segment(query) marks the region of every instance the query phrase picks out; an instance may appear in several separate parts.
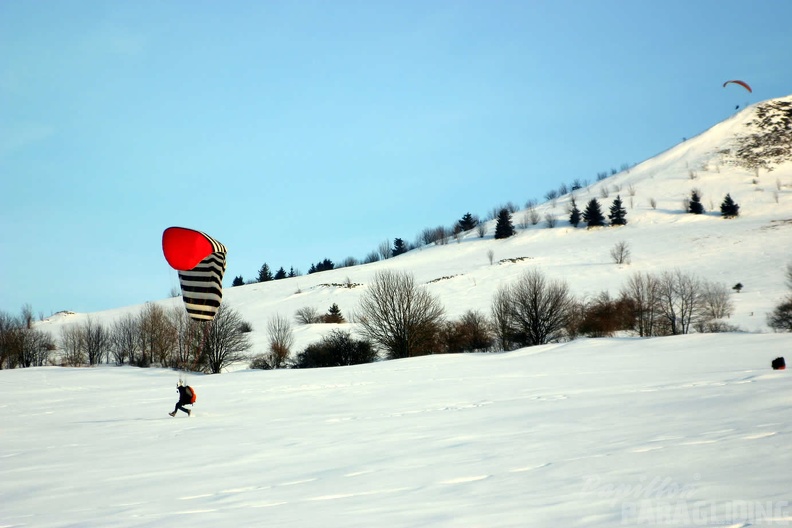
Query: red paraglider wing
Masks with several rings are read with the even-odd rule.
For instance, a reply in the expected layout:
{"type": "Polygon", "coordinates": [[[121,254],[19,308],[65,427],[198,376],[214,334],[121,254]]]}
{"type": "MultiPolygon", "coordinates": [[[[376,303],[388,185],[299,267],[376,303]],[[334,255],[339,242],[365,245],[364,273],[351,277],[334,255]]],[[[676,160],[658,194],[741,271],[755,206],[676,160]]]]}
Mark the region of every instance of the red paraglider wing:
{"type": "Polygon", "coordinates": [[[191,270],[200,262],[214,251],[212,244],[205,234],[194,230],[178,227],[170,227],[164,231],[162,240],[163,252],[166,259],[171,266],[177,270],[191,270]]]}
{"type": "Polygon", "coordinates": [[[724,82],[723,87],[731,83],[737,84],[742,86],[750,92],[752,93],[752,89],[751,88],[746,82],[739,80],[730,80],[728,81],[724,82]]]}
{"type": "Polygon", "coordinates": [[[222,299],[222,281],[226,265],[226,249],[224,245],[202,232],[178,227],[170,227],[164,231],[162,240],[163,252],[169,264],[178,271],[183,300],[186,310],[191,318],[196,321],[211,321],[218,312],[222,299]]]}

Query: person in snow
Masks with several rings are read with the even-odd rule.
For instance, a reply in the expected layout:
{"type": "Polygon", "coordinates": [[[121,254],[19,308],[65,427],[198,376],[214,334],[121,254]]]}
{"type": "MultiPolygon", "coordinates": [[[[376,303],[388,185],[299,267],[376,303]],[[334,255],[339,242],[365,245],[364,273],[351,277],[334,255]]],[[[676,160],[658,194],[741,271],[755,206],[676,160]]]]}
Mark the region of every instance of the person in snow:
{"type": "Polygon", "coordinates": [[[177,384],[177,390],[179,393],[179,399],[175,407],[173,412],[169,413],[170,416],[175,417],[177,410],[181,410],[189,415],[190,417],[191,411],[183,406],[191,403],[192,396],[189,392],[188,387],[185,386],[181,379],[177,384]]]}

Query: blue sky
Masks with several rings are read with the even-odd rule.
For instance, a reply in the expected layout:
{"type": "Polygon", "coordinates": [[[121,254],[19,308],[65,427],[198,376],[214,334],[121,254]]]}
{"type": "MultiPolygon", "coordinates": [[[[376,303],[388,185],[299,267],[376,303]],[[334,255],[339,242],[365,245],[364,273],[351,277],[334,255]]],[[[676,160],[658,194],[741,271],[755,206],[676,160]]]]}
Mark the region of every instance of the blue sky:
{"type": "Polygon", "coordinates": [[[263,263],[303,272],[322,259],[364,258],[387,239],[414,241],[424,228],[452,224],[466,212],[485,216],[494,206],[511,201],[520,206],[578,178],[595,182],[597,173],[647,159],[725,119],[741,105],[792,94],[792,3],[785,1],[354,1],[236,2],[172,1],[4,1],[0,10],[0,310],[16,314],[25,303],[44,316],[60,310],[96,311],[162,299],[179,283],[160,252],[161,232],[172,224],[206,231],[229,247],[226,287],[237,274],[252,280],[263,263]],[[753,94],[722,82],[736,78],[750,82],[753,94]]]}

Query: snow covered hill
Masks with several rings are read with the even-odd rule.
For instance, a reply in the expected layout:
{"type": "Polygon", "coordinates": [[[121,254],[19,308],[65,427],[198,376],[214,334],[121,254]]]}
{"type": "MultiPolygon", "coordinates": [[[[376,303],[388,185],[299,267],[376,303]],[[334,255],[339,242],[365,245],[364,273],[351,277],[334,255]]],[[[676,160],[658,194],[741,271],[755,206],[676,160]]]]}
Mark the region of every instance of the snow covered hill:
{"type": "MultiPolygon", "coordinates": [[[[664,525],[687,526],[789,524],[791,519],[792,426],[787,418],[792,396],[788,371],[771,371],[769,361],[792,351],[792,335],[770,333],[764,316],[785,295],[784,268],[792,259],[792,163],[782,160],[770,171],[734,165],[739,139],[755,132],[756,105],[651,159],[574,193],[579,207],[596,197],[606,210],[618,193],[628,209],[626,227],[575,230],[566,221],[570,195],[536,207],[540,216],[557,215],[557,227],[529,224],[508,240],[493,240],[494,221],[482,239],[474,231],[447,244],[425,247],[385,261],[277,281],[225,289],[224,300],[253,325],[254,353],[266,349],[266,321],[277,313],[292,320],[297,309],[311,306],[323,313],[335,302],[352,322],[359,299],[377,270],[406,270],[438,297],[452,319],[471,309],[488,312],[494,291],[531,268],[567,282],[575,296],[615,295],[633,273],[680,270],[744,290],[732,295],[736,310],[730,321],[745,333],[692,335],[658,338],[583,339],[498,354],[441,355],[330,369],[257,371],[240,368],[217,376],[189,375],[199,397],[193,417],[170,418],[178,373],[169,370],[107,367],[79,369],[47,367],[0,372],[0,526],[194,526],[463,527],[664,525]],[[682,203],[694,187],[700,191],[707,214],[686,215],[682,203]],[[628,242],[633,256],[629,265],[614,265],[609,250],[620,241],[628,242]],[[718,208],[727,192],[741,206],[738,219],[722,220],[718,208]]],[[[140,309],[137,305],[91,314],[57,314],[37,326],[57,335],[62,327],[87,320],[107,323],[140,309]]],[[[297,351],[337,325],[295,325],[297,351]]],[[[180,306],[180,298],[157,301],[164,306],[180,306]]],[[[514,215],[514,225],[522,224],[522,210],[514,215]]]]}
{"type": "MultiPolygon", "coordinates": [[[[707,131],[627,170],[535,208],[541,219],[550,214],[559,219],[555,228],[548,228],[543,220],[536,226],[525,220],[528,211],[517,211],[512,217],[519,234],[504,240],[494,240],[495,222],[490,220],[483,238],[474,230],[445,245],[427,246],[381,262],[263,283],[225,288],[224,301],[252,323],[254,343],[259,350],[266,348],[266,321],[277,313],[291,320],[298,309],[311,306],[323,314],[335,302],[349,321],[353,321],[359,298],[377,271],[387,269],[407,271],[439,298],[452,319],[471,309],[488,312],[495,290],[535,267],[549,277],[567,280],[574,295],[584,299],[608,290],[615,297],[631,275],[638,271],[656,273],[678,269],[731,287],[743,283],[742,293],[733,296],[736,310],[730,322],[747,332],[767,332],[766,315],[784,295],[784,268],[792,259],[792,163],[784,162],[769,172],[734,165],[737,140],[757,133],[752,123],[762,102],[744,110],[707,131]],[[627,208],[627,226],[615,228],[573,228],[568,221],[568,206],[573,195],[581,211],[589,200],[596,197],[605,213],[618,194],[627,208]],[[629,265],[614,265],[610,255],[611,247],[624,240],[633,254],[629,265]],[[729,221],[720,218],[720,205],[727,193],[740,205],[740,217],[729,221]],[[697,188],[707,213],[700,215],[685,214],[683,202],[697,188]]],[[[295,349],[303,348],[328,331],[333,325],[295,326],[295,349]]],[[[57,314],[39,326],[57,333],[61,326],[84,320],[89,314],[57,314]]],[[[126,313],[139,311],[139,305],[89,315],[98,322],[109,322],[126,313]]],[[[158,301],[165,306],[180,306],[179,298],[158,301]]],[[[770,102],[792,102],[792,96],[770,102]]],[[[233,247],[227,257],[233,260],[233,247]]]]}

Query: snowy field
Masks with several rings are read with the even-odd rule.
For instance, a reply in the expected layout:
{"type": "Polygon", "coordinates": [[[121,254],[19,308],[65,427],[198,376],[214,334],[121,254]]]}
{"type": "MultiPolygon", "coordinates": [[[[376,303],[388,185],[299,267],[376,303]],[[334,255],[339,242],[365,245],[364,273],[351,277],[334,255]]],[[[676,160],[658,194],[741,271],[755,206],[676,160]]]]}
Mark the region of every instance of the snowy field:
{"type": "Polygon", "coordinates": [[[177,372],[120,367],[81,369],[51,367],[3,371],[0,380],[0,527],[112,526],[190,527],[283,526],[372,527],[613,526],[617,525],[732,526],[789,525],[792,521],[792,422],[792,380],[788,371],[772,371],[769,361],[792,350],[792,334],[720,334],[648,339],[599,339],[536,347],[503,354],[443,355],[332,369],[233,372],[214,376],[191,375],[188,381],[199,393],[193,416],[168,417],[176,398],[177,372]]]}

